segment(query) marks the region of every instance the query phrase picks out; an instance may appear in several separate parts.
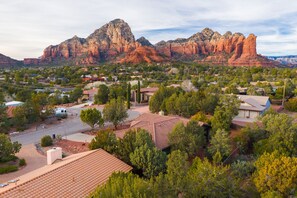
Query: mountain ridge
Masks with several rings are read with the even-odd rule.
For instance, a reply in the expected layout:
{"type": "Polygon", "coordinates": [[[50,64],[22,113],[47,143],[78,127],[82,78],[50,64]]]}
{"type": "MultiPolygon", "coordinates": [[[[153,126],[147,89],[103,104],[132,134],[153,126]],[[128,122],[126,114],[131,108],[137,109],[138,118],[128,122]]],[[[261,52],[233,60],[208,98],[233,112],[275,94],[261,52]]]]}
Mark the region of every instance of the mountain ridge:
{"type": "Polygon", "coordinates": [[[40,59],[28,58],[24,60],[24,65],[49,65],[53,64],[58,65],[93,65],[107,62],[114,63],[130,63],[135,64],[144,62],[148,63],[157,62],[155,63],[175,61],[191,61],[205,64],[237,66],[275,66],[276,62],[257,54],[256,43],[257,38],[253,33],[246,37],[240,33],[233,34],[229,31],[223,35],[207,27],[201,31],[194,34],[188,38],[180,38],[173,40],[161,41],[153,45],[147,39],[143,37],[136,39],[128,23],[121,19],[115,19],[97,29],[86,38],[80,38],[75,36],[56,45],[51,45],[45,48],[40,59]]]}

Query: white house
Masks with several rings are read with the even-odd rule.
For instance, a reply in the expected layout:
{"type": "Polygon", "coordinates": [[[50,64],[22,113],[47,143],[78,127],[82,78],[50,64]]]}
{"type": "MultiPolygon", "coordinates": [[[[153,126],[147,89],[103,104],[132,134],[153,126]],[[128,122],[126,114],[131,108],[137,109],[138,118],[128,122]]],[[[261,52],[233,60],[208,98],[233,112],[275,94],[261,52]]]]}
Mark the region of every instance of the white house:
{"type": "Polygon", "coordinates": [[[261,96],[243,95],[237,95],[241,102],[239,109],[239,113],[237,116],[237,118],[247,118],[254,119],[265,112],[266,110],[270,108],[271,104],[271,102],[268,96],[261,96]]]}
{"type": "Polygon", "coordinates": [[[10,106],[15,106],[13,107],[21,106],[25,103],[24,102],[18,101],[10,101],[12,102],[7,102],[6,101],[5,106],[9,107],[10,106]]]}

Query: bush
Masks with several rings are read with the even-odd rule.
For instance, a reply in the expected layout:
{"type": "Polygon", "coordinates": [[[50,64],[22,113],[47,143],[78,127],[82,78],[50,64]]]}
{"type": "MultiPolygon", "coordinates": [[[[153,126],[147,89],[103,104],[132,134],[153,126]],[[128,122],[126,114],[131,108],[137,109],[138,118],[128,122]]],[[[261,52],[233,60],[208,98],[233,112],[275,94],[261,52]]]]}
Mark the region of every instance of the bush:
{"type": "Polygon", "coordinates": [[[284,106],[286,110],[293,112],[297,112],[297,98],[291,98],[293,99],[289,99],[288,102],[286,102],[284,106]]]}
{"type": "Polygon", "coordinates": [[[231,164],[231,169],[232,169],[234,174],[240,178],[246,177],[252,175],[252,174],[255,170],[255,168],[252,162],[246,161],[239,161],[239,160],[231,164]]]}
{"type": "Polygon", "coordinates": [[[16,161],[18,158],[17,157],[13,155],[10,155],[6,157],[0,159],[0,163],[3,163],[11,161],[16,161]]]}
{"type": "Polygon", "coordinates": [[[3,174],[13,172],[18,170],[18,167],[14,165],[7,165],[9,166],[1,167],[0,168],[0,174],[3,174]]]}
{"type": "Polygon", "coordinates": [[[19,166],[25,166],[26,164],[26,163],[25,159],[20,159],[19,164],[19,166]]]}
{"type": "Polygon", "coordinates": [[[53,141],[51,137],[52,136],[47,135],[43,137],[42,136],[41,142],[41,146],[44,147],[50,146],[53,145],[53,141]]]}

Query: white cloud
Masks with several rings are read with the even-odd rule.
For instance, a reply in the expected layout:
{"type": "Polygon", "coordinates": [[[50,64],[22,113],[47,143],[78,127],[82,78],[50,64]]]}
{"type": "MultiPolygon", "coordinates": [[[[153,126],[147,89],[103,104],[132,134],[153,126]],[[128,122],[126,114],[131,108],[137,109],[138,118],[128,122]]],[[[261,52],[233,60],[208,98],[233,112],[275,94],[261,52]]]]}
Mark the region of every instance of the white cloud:
{"type": "Polygon", "coordinates": [[[0,0],[0,53],[16,58],[21,59],[25,57],[37,57],[41,55],[44,48],[51,44],[57,44],[75,35],[82,37],[86,37],[104,24],[116,18],[121,18],[128,22],[137,38],[144,35],[151,40],[152,43],[162,40],[174,39],[178,37],[187,37],[202,29],[207,26],[223,33],[229,30],[246,34],[252,32],[258,35],[258,52],[262,54],[278,54],[282,55],[287,54],[297,54],[297,35],[296,30],[292,27],[297,27],[297,1],[287,0],[251,0],[247,1],[241,0],[214,0],[210,1],[196,0],[152,0],[148,1],[142,0],[114,0],[110,1],[98,0],[32,0],[28,1],[22,0],[14,0],[12,1],[0,0]]]}

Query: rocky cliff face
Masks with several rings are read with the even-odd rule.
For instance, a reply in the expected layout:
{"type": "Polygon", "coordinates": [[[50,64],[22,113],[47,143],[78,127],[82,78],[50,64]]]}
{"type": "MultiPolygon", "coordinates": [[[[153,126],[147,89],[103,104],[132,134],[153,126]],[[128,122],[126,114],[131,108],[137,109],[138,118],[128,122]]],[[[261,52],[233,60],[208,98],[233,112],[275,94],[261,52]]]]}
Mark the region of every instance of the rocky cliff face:
{"type": "Polygon", "coordinates": [[[0,54],[0,68],[8,68],[13,67],[22,66],[22,62],[11,58],[6,56],[2,54],[0,54]]]}
{"type": "Polygon", "coordinates": [[[246,38],[241,33],[237,33],[233,34],[231,32],[227,32],[223,35],[208,28],[205,28],[201,33],[197,33],[186,39],[178,39],[171,41],[166,42],[162,41],[156,44],[156,48],[158,52],[164,55],[173,59],[195,60],[206,63],[215,64],[229,65],[236,66],[245,66],[254,65],[256,66],[269,64],[269,61],[262,57],[258,55],[256,49],[256,35],[251,34],[246,38]]]}
{"type": "Polygon", "coordinates": [[[45,49],[41,59],[41,63],[59,63],[65,61],[75,64],[94,64],[107,61],[124,63],[125,62],[133,63],[146,62],[160,62],[174,60],[191,60],[205,63],[240,66],[247,65],[254,65],[258,66],[271,64],[267,59],[257,55],[256,46],[256,36],[252,34],[247,37],[239,33],[232,34],[230,31],[222,35],[206,27],[202,32],[199,32],[186,39],[179,39],[167,41],[161,41],[154,46],[148,40],[143,37],[136,40],[135,39],[128,24],[120,19],[116,19],[103,26],[85,39],[76,36],[55,46],[50,46],[45,49]]]}

